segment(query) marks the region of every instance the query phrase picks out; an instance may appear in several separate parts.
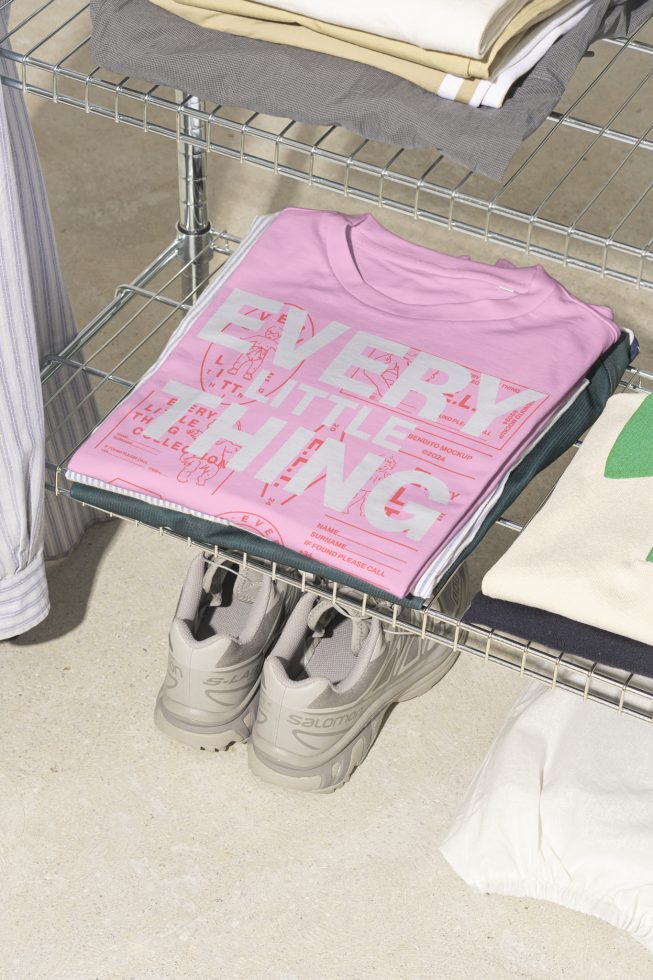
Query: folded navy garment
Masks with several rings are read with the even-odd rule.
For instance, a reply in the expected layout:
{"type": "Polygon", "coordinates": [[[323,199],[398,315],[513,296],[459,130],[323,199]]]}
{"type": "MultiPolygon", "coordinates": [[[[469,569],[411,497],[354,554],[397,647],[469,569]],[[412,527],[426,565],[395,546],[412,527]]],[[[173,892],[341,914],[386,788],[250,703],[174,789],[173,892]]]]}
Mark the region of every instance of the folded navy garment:
{"type": "Polygon", "coordinates": [[[491,598],[478,593],[462,620],[471,625],[479,625],[544,645],[558,651],[582,657],[605,665],[648,677],[653,677],[653,647],[641,642],[571,620],[553,613],[511,602],[491,598]]]}
{"type": "Polygon", "coordinates": [[[626,36],[641,26],[653,13],[653,0],[596,0],[582,22],[554,44],[538,64],[516,86],[501,109],[477,108],[442,98],[396,76],[356,62],[279,44],[230,35],[199,27],[144,0],[91,0],[93,55],[100,67],[180,90],[224,105],[244,108],[305,123],[342,126],[367,138],[408,148],[437,148],[455,162],[499,181],[518,147],[546,118],[555,107],[586,50],[597,38],[626,36]]]}
{"type": "MultiPolygon", "coordinates": [[[[426,600],[410,596],[402,598],[395,597],[338,569],[331,568],[270,541],[238,528],[186,514],[161,506],[156,506],[125,495],[74,482],[71,488],[72,497],[82,502],[156,528],[163,527],[206,546],[243,551],[255,556],[305,571],[407,607],[421,608],[426,600]]],[[[470,544],[448,569],[438,585],[443,585],[482,539],[494,522],[510,505],[533,477],[571,447],[598,417],[630,361],[631,337],[623,331],[620,338],[605,352],[588,373],[588,384],[564,413],[510,474],[503,492],[470,544]]]]}
{"type": "Polygon", "coordinates": [[[72,483],[70,492],[72,497],[81,502],[154,528],[164,527],[182,538],[189,538],[211,550],[215,547],[240,552],[321,577],[406,607],[420,608],[424,603],[424,599],[409,597],[401,599],[335,568],[328,567],[308,557],[284,547],[262,536],[252,534],[238,527],[206,519],[142,501],[136,498],[80,483],[72,483]]]}

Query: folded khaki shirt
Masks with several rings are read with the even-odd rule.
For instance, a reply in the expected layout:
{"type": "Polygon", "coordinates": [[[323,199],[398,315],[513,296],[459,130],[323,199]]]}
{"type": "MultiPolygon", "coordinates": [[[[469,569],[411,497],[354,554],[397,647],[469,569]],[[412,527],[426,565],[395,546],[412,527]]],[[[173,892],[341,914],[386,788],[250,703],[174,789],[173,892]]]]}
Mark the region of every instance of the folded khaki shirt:
{"type": "Polygon", "coordinates": [[[496,39],[530,0],[400,0],[290,0],[258,0],[269,6],[373,34],[396,39],[428,49],[447,52],[471,58],[482,58],[496,39]]]}

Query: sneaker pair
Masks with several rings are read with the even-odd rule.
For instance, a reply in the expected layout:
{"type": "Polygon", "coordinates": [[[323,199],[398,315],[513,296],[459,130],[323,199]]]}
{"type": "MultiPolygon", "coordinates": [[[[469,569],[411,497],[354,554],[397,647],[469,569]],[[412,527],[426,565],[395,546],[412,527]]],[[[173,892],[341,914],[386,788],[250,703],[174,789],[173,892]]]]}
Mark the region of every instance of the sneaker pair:
{"type": "MultiPolygon", "coordinates": [[[[179,741],[204,749],[221,750],[236,742],[249,740],[249,768],[263,780],[290,788],[326,792],[341,786],[368,754],[391,705],[424,694],[448,672],[458,655],[451,647],[411,634],[385,630],[376,618],[354,618],[332,602],[285,585],[249,568],[241,569],[232,561],[215,562],[207,555],[198,555],[189,570],[170,632],[170,651],[167,675],[157,700],[155,719],[158,728],[179,741]]],[[[460,617],[466,605],[465,573],[455,576],[442,593],[439,607],[452,616],[460,617]]]]}

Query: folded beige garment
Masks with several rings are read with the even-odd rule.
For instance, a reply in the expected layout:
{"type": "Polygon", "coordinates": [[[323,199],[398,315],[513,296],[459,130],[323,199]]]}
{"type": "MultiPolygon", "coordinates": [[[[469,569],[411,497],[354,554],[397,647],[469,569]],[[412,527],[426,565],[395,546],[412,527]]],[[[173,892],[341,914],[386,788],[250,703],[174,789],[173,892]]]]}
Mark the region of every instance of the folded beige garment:
{"type": "Polygon", "coordinates": [[[412,44],[337,25],[248,0],[152,0],[159,6],[200,26],[230,34],[284,44],[367,64],[406,79],[430,91],[437,92],[446,74],[471,79],[488,79],[499,60],[503,61],[521,41],[526,31],[553,13],[570,5],[570,0],[531,0],[522,7],[491,46],[482,60],[476,60],[443,52],[427,50],[412,44]]]}
{"type": "Polygon", "coordinates": [[[257,0],[266,5],[373,34],[396,39],[427,49],[452,53],[460,56],[477,59],[482,59],[495,40],[530,0],[400,0],[302,0],[257,0]]]}

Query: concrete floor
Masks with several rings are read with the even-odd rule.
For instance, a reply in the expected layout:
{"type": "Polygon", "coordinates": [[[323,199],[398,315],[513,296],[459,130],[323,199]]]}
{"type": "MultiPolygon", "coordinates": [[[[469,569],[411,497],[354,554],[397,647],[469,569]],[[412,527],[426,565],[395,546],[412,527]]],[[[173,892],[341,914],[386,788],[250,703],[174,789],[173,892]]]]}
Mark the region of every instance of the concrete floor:
{"type": "MultiPolygon", "coordinates": [[[[0,822],[3,827],[0,977],[19,980],[307,978],[399,978],[573,980],[653,977],[651,957],[629,936],[591,918],[541,902],[475,895],[454,875],[439,854],[438,845],[521,682],[514,674],[464,658],[431,693],[394,711],[366,762],[344,789],[328,797],[305,797],[271,789],[250,777],[242,745],[220,755],[199,754],[168,741],[152,725],[152,705],[165,670],[167,629],[190,555],[183,545],[113,523],[91,529],[73,555],[49,568],[53,612],[45,623],[13,643],[3,644],[0,657],[0,822]]],[[[33,102],[30,106],[45,170],[64,267],[80,324],[88,318],[171,238],[176,215],[175,147],[168,142],[66,109],[33,102]]],[[[215,223],[243,234],[252,216],[290,203],[338,208],[343,201],[216,158],[211,162],[215,223]]],[[[614,306],[622,322],[638,329],[649,368],[653,360],[650,295],[552,266],[551,271],[584,298],[614,306]]],[[[399,233],[441,249],[494,260],[499,250],[382,212],[378,217],[399,233]]],[[[474,580],[510,540],[497,530],[471,564],[474,580]]]]}

